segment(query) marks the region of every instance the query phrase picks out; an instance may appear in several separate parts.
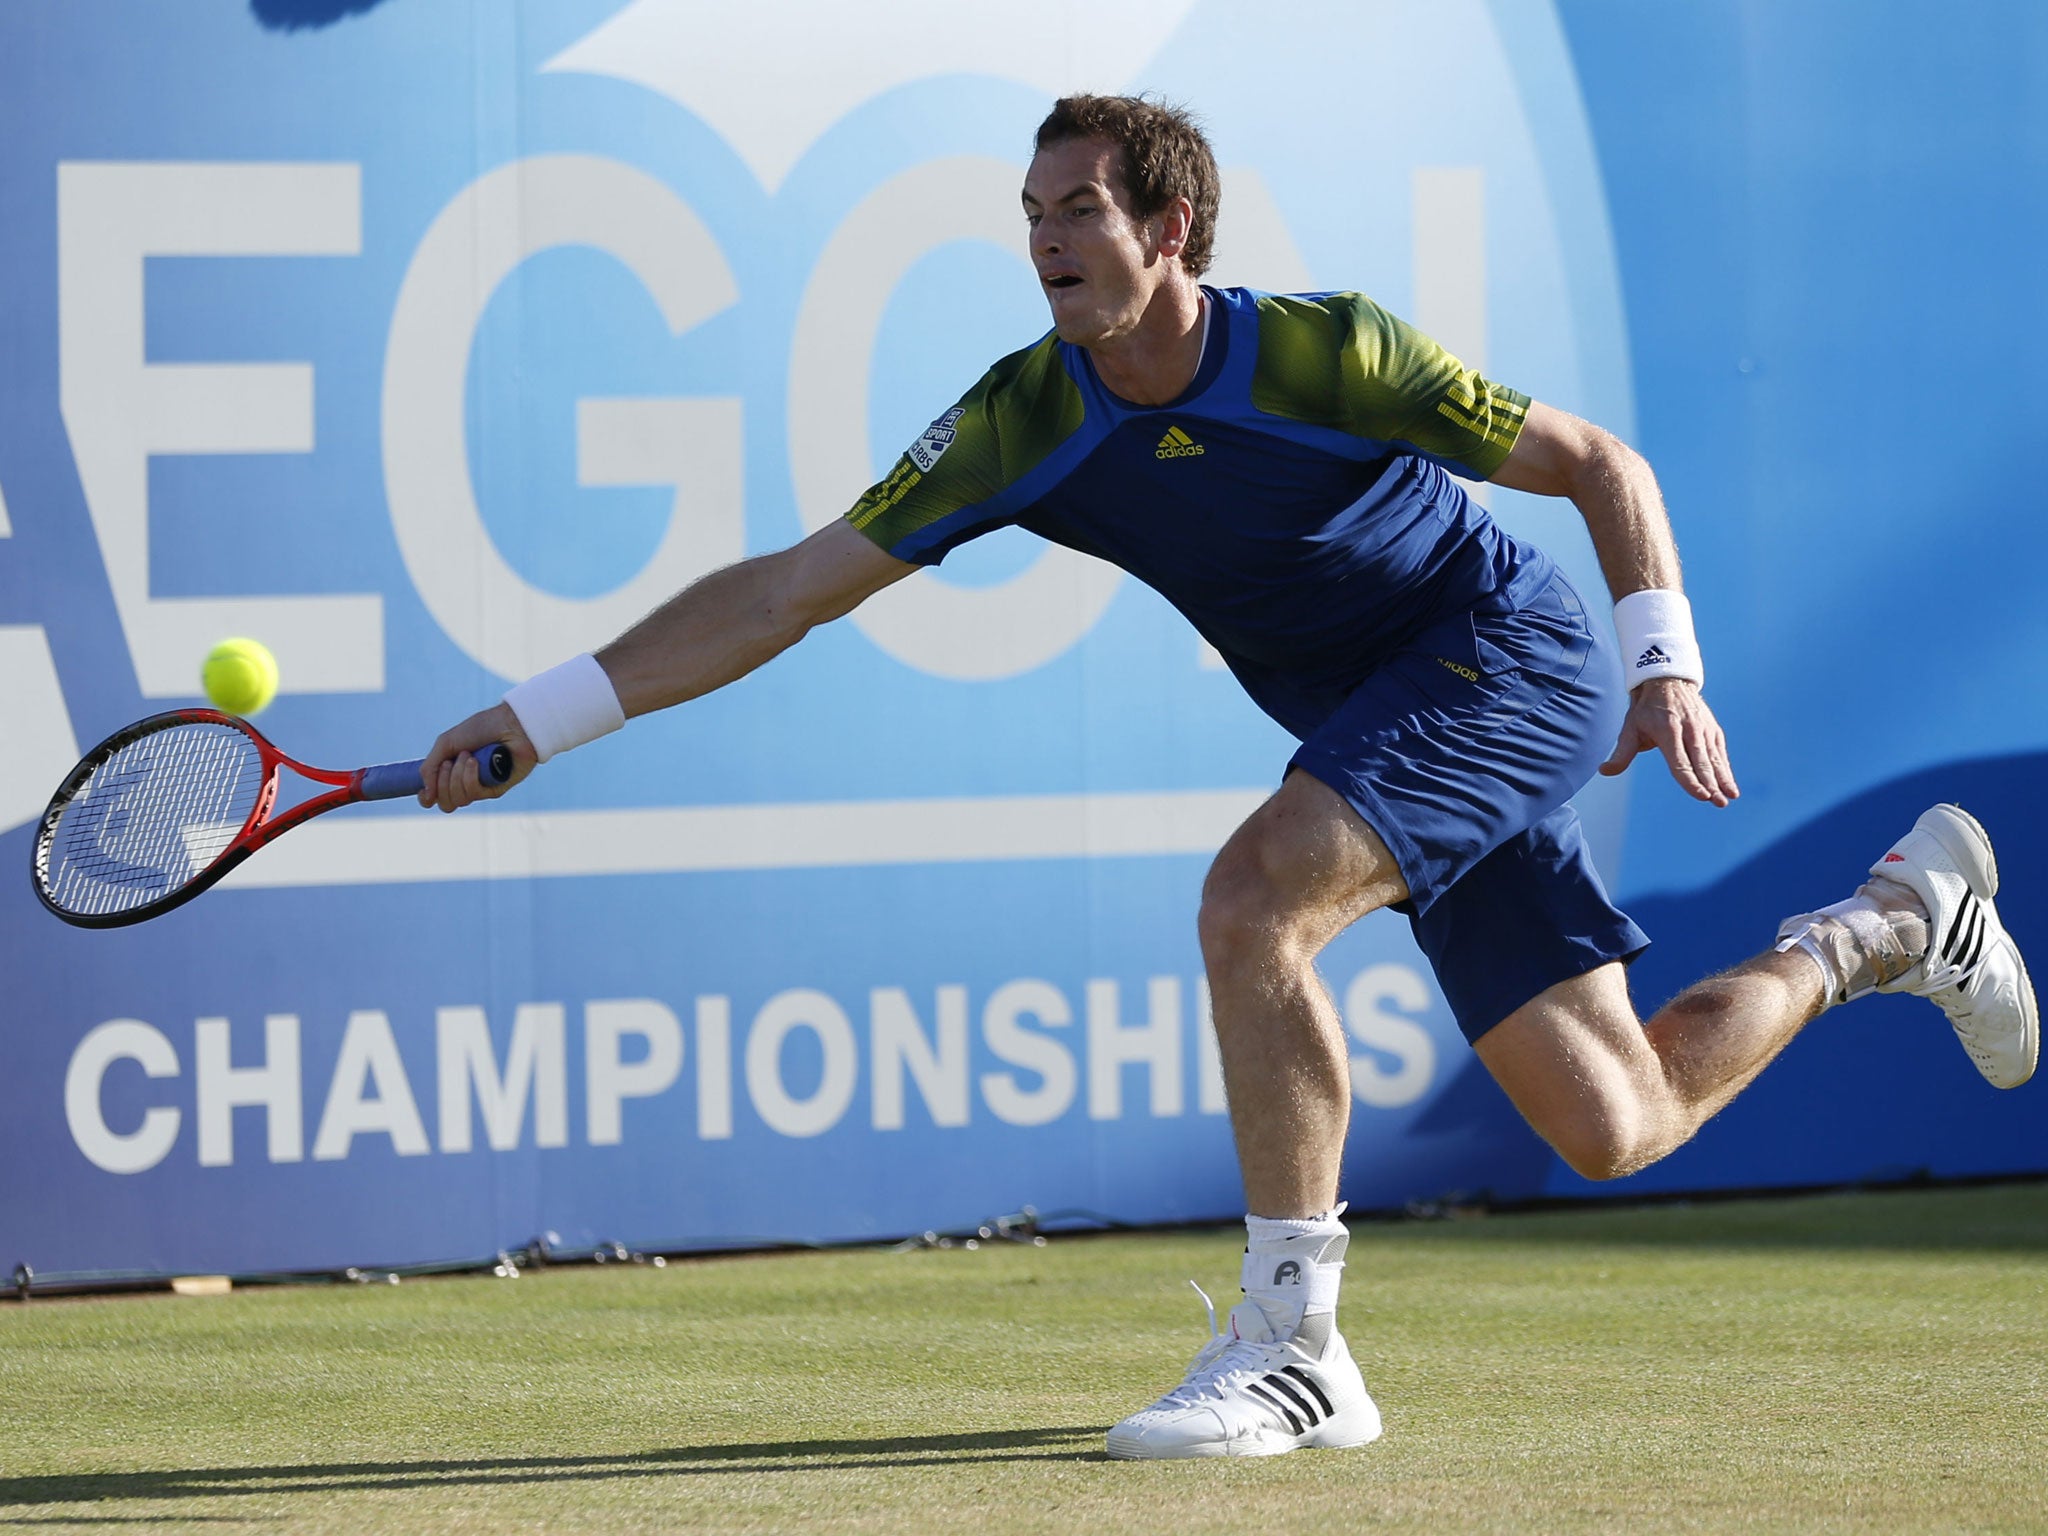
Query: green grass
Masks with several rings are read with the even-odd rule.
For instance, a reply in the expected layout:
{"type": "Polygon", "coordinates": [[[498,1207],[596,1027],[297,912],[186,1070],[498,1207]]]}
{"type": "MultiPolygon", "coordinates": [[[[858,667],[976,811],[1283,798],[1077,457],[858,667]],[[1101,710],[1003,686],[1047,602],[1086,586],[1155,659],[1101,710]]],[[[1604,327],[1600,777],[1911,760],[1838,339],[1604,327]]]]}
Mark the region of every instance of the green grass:
{"type": "Polygon", "coordinates": [[[1354,1235],[1342,1319],[1389,1424],[1376,1446],[1244,1462],[1113,1464],[1100,1453],[1103,1427],[1173,1382],[1203,1335],[1188,1277],[1233,1296],[1239,1242],[1231,1231],[1060,1239],[1045,1248],[805,1254],[364,1287],[249,1289],[221,1299],[132,1296],[0,1306],[0,1527],[311,1531],[1288,1531],[2048,1531],[2048,1187],[2035,1185],[1363,1226],[1354,1235]]]}

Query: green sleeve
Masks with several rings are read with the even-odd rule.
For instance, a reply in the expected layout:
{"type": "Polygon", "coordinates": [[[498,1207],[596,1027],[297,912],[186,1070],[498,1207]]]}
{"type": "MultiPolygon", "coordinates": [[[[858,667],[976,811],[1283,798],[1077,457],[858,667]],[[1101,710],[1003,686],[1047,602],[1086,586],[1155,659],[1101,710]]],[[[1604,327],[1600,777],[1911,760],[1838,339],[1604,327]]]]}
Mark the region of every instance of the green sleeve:
{"type": "Polygon", "coordinates": [[[1269,414],[1340,430],[1361,438],[1401,443],[1485,478],[1497,471],[1515,444],[1525,420],[1530,397],[1481,377],[1434,341],[1360,294],[1269,296],[1259,299],[1259,354],[1252,387],[1253,405],[1269,414]]]}
{"type": "Polygon", "coordinates": [[[890,554],[916,563],[935,563],[954,545],[1016,516],[1003,495],[1081,425],[1083,409],[1080,393],[1066,373],[1052,336],[997,363],[956,405],[938,418],[903,454],[886,477],[868,490],[846,515],[853,526],[890,554]]]}

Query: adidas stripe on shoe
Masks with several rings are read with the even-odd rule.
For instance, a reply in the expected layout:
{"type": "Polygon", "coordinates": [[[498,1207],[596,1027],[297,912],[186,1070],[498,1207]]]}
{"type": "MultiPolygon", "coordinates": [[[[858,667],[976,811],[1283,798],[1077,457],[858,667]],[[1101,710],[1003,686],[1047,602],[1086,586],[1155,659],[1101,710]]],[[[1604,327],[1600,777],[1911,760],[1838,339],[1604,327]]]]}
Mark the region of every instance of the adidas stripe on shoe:
{"type": "Polygon", "coordinates": [[[1262,1310],[1248,1301],[1232,1309],[1229,1332],[1215,1333],[1214,1310],[1210,1307],[1212,1337],[1197,1354],[1182,1383],[1152,1405],[1124,1419],[1108,1432],[1107,1453],[1119,1459],[1175,1459],[1215,1456],[1265,1456],[1306,1448],[1342,1448],[1366,1444],[1380,1435],[1382,1421],[1343,1338],[1334,1330],[1332,1313],[1314,1313],[1290,1339],[1273,1338],[1262,1310]]]}
{"type": "Polygon", "coordinates": [[[1930,945],[1922,962],[1878,990],[1924,996],[1941,1008],[1980,1073],[1995,1086],[2008,1089],[2026,1083],[2036,1070],[2039,1046],[2038,1011],[2034,992],[2019,948],[2001,924],[1992,900],[1998,889],[1997,865],[1990,841],[1981,825],[1958,806],[1940,803],[1922,814],[1908,833],[1871,868],[1871,875],[1904,883],[1920,897],[1929,915],[1930,945]]]}

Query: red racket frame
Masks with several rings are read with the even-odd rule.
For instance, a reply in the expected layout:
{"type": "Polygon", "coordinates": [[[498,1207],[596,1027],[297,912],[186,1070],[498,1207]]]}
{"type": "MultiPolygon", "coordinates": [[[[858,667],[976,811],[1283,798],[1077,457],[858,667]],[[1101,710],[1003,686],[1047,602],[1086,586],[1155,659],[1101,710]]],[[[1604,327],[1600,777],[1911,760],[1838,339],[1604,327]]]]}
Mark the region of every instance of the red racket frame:
{"type": "MultiPolygon", "coordinates": [[[[395,799],[418,791],[420,762],[387,764],[344,771],[316,768],[287,755],[246,720],[213,709],[195,708],[164,712],[133,723],[112,734],[84,756],[63,781],[43,815],[31,851],[31,877],[40,901],[56,916],[76,926],[99,928],[126,926],[165,914],[203,893],[260,848],[312,818],[339,807],[372,799],[395,799]],[[75,913],[57,905],[47,890],[48,852],[57,824],[81,783],[121,749],[148,736],[185,724],[219,724],[239,730],[258,748],[263,779],[256,801],[238,833],[200,874],[159,900],[113,914],[75,913]],[[326,789],[272,818],[285,768],[326,789]]],[[[501,746],[494,748],[482,765],[486,783],[500,783],[510,774],[510,752],[501,746]]]]}

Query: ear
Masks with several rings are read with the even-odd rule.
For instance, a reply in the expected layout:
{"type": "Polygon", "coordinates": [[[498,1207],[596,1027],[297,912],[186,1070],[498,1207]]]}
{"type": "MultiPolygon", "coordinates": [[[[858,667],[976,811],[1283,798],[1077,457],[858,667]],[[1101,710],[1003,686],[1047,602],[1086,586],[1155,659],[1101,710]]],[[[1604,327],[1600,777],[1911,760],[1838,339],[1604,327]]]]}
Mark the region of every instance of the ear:
{"type": "Polygon", "coordinates": [[[1183,252],[1191,235],[1194,212],[1190,201],[1183,197],[1172,200],[1156,217],[1159,223],[1157,250],[1162,257],[1176,257],[1183,252]]]}

